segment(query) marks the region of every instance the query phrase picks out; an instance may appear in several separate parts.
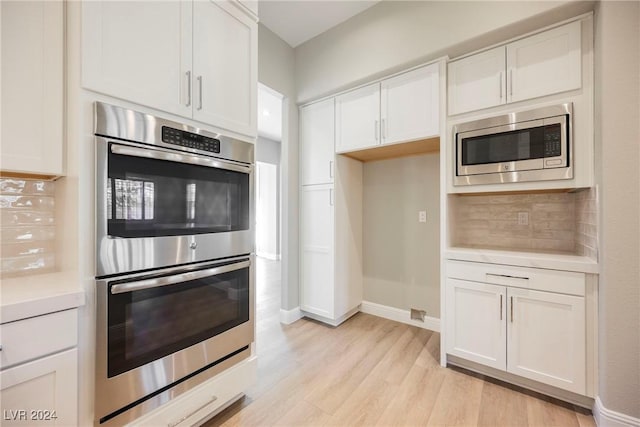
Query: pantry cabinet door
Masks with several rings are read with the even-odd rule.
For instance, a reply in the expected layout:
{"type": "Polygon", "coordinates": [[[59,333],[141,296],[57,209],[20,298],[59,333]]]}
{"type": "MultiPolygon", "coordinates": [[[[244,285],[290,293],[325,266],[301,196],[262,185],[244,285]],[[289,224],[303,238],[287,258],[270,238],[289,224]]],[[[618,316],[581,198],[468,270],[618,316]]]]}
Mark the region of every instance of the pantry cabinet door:
{"type": "Polygon", "coordinates": [[[514,288],[508,288],[508,320],[507,324],[508,358],[507,371],[511,373],[580,394],[585,394],[586,376],[585,368],[586,355],[585,338],[586,330],[584,297],[574,296],[514,288]]]}
{"type": "Polygon", "coordinates": [[[349,152],[374,147],[380,144],[380,83],[375,83],[346,93],[336,97],[336,152],[349,152]]]}
{"type": "Polygon", "coordinates": [[[508,91],[508,102],[514,102],[581,88],[581,21],[576,21],[560,27],[511,43],[507,47],[508,91]]]}
{"type": "Polygon", "coordinates": [[[128,101],[189,118],[192,114],[191,86],[192,62],[192,1],[87,1],[82,3],[82,83],[85,88],[128,101]]]}
{"type": "Polygon", "coordinates": [[[506,291],[505,287],[448,278],[446,284],[446,302],[447,322],[446,347],[447,353],[494,368],[502,370],[506,369],[506,328],[505,324],[506,312],[506,291]]]}
{"type": "Polygon", "coordinates": [[[252,137],[257,136],[257,23],[229,1],[207,1],[194,1],[193,40],[194,97],[193,119],[215,126],[227,129],[252,137]]]}
{"type": "Polygon", "coordinates": [[[1,57],[1,124],[0,137],[1,143],[0,168],[4,171],[58,176],[64,174],[63,149],[64,99],[63,91],[64,85],[64,6],[62,1],[1,1],[0,5],[1,57]]]}
{"type": "Polygon", "coordinates": [[[506,100],[505,91],[505,47],[501,46],[481,53],[470,56],[448,63],[448,109],[449,115],[453,115],[505,104],[506,100]]]}
{"type": "Polygon", "coordinates": [[[388,144],[416,140],[439,135],[439,63],[427,66],[381,81],[381,128],[382,144],[388,144]]]}
{"type": "Polygon", "coordinates": [[[301,216],[300,220],[301,240],[301,310],[328,318],[333,319],[335,306],[334,301],[334,218],[334,203],[333,185],[314,185],[301,187],[301,216]]]}
{"type": "Polygon", "coordinates": [[[334,145],[335,132],[334,97],[304,107],[300,109],[301,141],[300,165],[301,185],[333,183],[335,150],[334,145]]]}

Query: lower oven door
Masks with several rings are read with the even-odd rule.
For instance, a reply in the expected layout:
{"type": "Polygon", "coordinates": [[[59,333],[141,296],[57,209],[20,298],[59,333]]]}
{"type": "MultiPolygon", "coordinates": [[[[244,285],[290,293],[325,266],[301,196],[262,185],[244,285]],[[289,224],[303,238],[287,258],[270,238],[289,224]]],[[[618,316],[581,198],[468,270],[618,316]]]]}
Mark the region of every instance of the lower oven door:
{"type": "Polygon", "coordinates": [[[207,369],[246,349],[254,339],[254,281],[253,260],[250,256],[217,263],[204,263],[177,270],[164,269],[159,271],[97,281],[96,419],[103,421],[141,400],[152,397],[173,384],[207,369]]]}

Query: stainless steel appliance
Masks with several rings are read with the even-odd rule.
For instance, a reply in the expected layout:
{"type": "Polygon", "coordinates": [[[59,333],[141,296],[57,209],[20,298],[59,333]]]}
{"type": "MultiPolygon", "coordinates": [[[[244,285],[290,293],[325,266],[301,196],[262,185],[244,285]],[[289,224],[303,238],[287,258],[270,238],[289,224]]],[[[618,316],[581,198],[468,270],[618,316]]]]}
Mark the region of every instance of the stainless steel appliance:
{"type": "Polygon", "coordinates": [[[255,273],[253,249],[253,145],[137,112],[96,102],[97,185],[96,208],[97,225],[95,422],[104,425],[121,425],[138,417],[249,356],[254,338],[255,273]]]}
{"type": "Polygon", "coordinates": [[[196,262],[253,252],[253,192],[254,148],[252,144],[141,113],[98,102],[96,106],[96,229],[97,277],[196,262]]]}
{"type": "Polygon", "coordinates": [[[453,181],[454,185],[469,185],[569,179],[573,178],[572,155],[573,146],[572,127],[572,103],[567,103],[523,112],[512,113],[456,125],[453,129],[456,159],[456,166],[453,181]]]}

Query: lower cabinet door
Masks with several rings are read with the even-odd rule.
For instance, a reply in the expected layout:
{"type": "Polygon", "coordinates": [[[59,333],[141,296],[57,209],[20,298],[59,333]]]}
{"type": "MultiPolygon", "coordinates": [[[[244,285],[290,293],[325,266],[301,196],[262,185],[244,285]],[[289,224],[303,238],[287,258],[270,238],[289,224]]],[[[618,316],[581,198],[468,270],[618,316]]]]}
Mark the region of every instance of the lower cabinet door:
{"type": "Polygon", "coordinates": [[[583,297],[513,288],[508,288],[508,320],[507,324],[508,360],[507,371],[521,376],[580,394],[584,394],[586,381],[585,352],[585,303],[583,297]]]}
{"type": "Polygon", "coordinates": [[[77,349],[72,349],[67,351],[16,366],[0,372],[0,403],[2,414],[2,426],[23,426],[27,425],[50,426],[72,426],[78,424],[77,407],[78,376],[77,349]]]}
{"type": "Polygon", "coordinates": [[[302,187],[301,196],[301,216],[300,220],[301,248],[301,309],[317,315],[333,319],[334,312],[334,226],[333,185],[310,185],[302,187]]]}
{"type": "Polygon", "coordinates": [[[447,353],[494,368],[506,370],[506,287],[453,279],[449,278],[447,282],[446,308],[447,312],[447,334],[446,343],[447,353]]]}

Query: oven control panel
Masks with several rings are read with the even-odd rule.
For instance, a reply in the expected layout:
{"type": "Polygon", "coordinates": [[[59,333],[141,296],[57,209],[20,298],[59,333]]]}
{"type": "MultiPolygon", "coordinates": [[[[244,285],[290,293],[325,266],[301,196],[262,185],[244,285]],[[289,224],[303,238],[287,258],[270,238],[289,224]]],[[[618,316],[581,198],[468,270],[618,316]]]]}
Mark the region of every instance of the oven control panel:
{"type": "Polygon", "coordinates": [[[204,136],[165,126],[162,126],[162,141],[166,143],[180,146],[188,148],[206,151],[216,153],[220,153],[220,141],[217,139],[204,136]]]}

